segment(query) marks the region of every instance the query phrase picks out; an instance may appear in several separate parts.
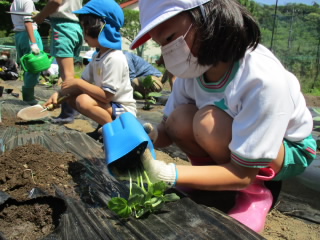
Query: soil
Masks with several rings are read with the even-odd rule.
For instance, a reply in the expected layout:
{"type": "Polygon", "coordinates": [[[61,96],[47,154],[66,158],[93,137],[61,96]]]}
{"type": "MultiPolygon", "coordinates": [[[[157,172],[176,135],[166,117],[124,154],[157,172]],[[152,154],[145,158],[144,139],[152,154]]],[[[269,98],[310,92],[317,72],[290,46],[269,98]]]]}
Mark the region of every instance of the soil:
{"type": "Polygon", "coordinates": [[[31,189],[40,188],[49,195],[54,195],[55,191],[54,185],[64,189],[67,194],[73,197],[77,196],[74,189],[75,185],[72,179],[72,174],[76,172],[82,173],[80,168],[79,170],[79,165],[76,165],[76,159],[74,155],[70,153],[56,153],[48,151],[46,148],[40,145],[31,144],[17,147],[13,151],[4,152],[0,157],[0,169],[6,170],[0,172],[0,190],[5,192],[18,201],[23,201],[27,200],[31,189]]]}
{"type": "MultiPolygon", "coordinates": [[[[70,153],[58,153],[49,151],[41,145],[30,144],[15,148],[0,155],[0,190],[5,192],[10,195],[12,199],[7,200],[4,204],[0,200],[0,230],[4,235],[6,239],[40,239],[52,232],[58,225],[59,217],[65,210],[59,199],[54,197],[55,187],[56,185],[66,194],[74,198],[80,198],[77,189],[76,179],[81,177],[82,170],[76,163],[76,158],[70,153]],[[44,196],[35,198],[30,200],[29,196],[40,189],[44,192],[44,196]]],[[[262,236],[269,240],[286,239],[320,239],[320,225],[306,222],[296,218],[285,215],[275,209],[268,214],[266,225],[262,236]]],[[[88,133],[94,130],[91,124],[84,120],[77,118],[73,124],[66,124],[66,127],[88,133]]],[[[162,151],[156,150],[157,158],[167,162],[174,162],[178,164],[190,164],[186,161],[179,158],[174,158],[162,151]]],[[[307,106],[320,106],[320,97],[306,96],[307,106]]],[[[10,119],[4,119],[3,123],[5,127],[10,125],[10,119]]],[[[59,109],[52,113],[54,116],[59,114],[59,109]]],[[[17,92],[20,90],[16,89],[13,91],[17,92]]],[[[152,109],[156,111],[160,109],[152,109]]]]}
{"type": "Polygon", "coordinates": [[[49,151],[41,145],[30,144],[17,147],[13,150],[5,152],[0,156],[0,169],[3,169],[0,173],[0,190],[8,194],[13,199],[0,207],[0,231],[4,234],[7,239],[39,239],[47,235],[56,228],[58,220],[55,211],[63,212],[63,205],[57,205],[57,199],[53,199],[55,192],[55,185],[68,196],[79,199],[79,195],[76,192],[76,182],[72,179],[80,177],[82,170],[76,162],[75,156],[70,153],[55,153],[49,151]],[[30,201],[30,197],[40,191],[41,195],[49,196],[46,198],[36,198],[30,201]]]}

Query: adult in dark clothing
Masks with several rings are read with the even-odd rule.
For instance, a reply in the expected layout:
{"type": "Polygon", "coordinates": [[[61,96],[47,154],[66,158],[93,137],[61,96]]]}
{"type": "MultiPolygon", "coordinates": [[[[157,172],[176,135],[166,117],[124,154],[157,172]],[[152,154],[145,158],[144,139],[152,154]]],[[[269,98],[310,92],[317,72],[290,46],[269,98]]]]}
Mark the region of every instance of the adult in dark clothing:
{"type": "Polygon", "coordinates": [[[1,53],[0,60],[0,78],[4,80],[16,80],[18,77],[18,71],[16,62],[10,58],[10,52],[6,51],[5,51],[1,53]]]}

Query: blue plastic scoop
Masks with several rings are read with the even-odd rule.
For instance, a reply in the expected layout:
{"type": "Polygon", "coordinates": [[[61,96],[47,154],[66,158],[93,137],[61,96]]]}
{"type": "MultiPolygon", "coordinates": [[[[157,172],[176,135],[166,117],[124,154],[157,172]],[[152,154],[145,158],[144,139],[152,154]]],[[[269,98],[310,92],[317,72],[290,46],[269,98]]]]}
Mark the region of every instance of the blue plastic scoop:
{"type": "Polygon", "coordinates": [[[111,172],[113,167],[116,167],[118,172],[124,171],[126,172],[130,169],[134,168],[139,167],[140,160],[140,156],[143,154],[147,147],[149,148],[154,158],[156,159],[156,155],[154,149],[154,147],[148,135],[145,131],[142,125],[134,115],[128,112],[127,113],[121,114],[119,118],[110,123],[105,124],[102,129],[103,138],[105,150],[106,162],[108,167],[111,172]]]}

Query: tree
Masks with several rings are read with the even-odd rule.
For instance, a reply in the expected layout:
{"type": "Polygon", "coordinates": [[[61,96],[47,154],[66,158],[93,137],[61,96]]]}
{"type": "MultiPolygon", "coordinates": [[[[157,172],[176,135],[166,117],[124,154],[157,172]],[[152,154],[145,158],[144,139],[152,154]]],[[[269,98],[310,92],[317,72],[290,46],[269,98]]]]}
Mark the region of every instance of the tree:
{"type": "Polygon", "coordinates": [[[257,5],[257,3],[252,0],[239,0],[240,4],[244,6],[245,6],[254,16],[256,11],[257,5]]]}
{"type": "MultiPolygon", "coordinates": [[[[130,9],[124,9],[125,21],[124,25],[121,30],[121,35],[129,41],[132,42],[137,35],[139,31],[141,28],[141,26],[139,18],[139,11],[134,10],[130,9]]],[[[138,56],[142,56],[143,52],[145,49],[146,45],[144,44],[143,44],[136,49],[137,53],[138,56]]]]}
{"type": "MultiPolygon", "coordinates": [[[[315,38],[317,38],[316,50],[315,67],[315,74],[312,86],[312,89],[314,89],[316,85],[317,80],[319,80],[320,66],[320,11],[318,10],[319,11],[308,14],[307,19],[311,22],[316,26],[316,32],[315,30],[316,35],[315,38]]],[[[316,5],[315,7],[317,7],[316,5]]],[[[318,7],[317,9],[319,9],[318,7]]]]}

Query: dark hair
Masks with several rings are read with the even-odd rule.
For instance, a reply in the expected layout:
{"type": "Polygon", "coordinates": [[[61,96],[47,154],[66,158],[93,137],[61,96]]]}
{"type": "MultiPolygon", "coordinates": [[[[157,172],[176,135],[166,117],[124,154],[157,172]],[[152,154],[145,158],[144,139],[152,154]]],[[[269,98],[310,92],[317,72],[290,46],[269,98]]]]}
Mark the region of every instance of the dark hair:
{"type": "Polygon", "coordinates": [[[202,6],[189,11],[193,19],[193,23],[198,30],[197,33],[197,40],[196,44],[199,50],[198,53],[198,61],[200,65],[216,65],[220,62],[237,61],[243,57],[247,49],[252,48],[253,51],[261,40],[261,33],[257,22],[247,10],[235,0],[212,0],[202,6]]]}
{"type": "Polygon", "coordinates": [[[102,18],[96,15],[92,14],[80,14],[79,17],[80,22],[83,27],[85,34],[93,38],[98,38],[99,35],[102,28],[104,24],[102,18]]]}

